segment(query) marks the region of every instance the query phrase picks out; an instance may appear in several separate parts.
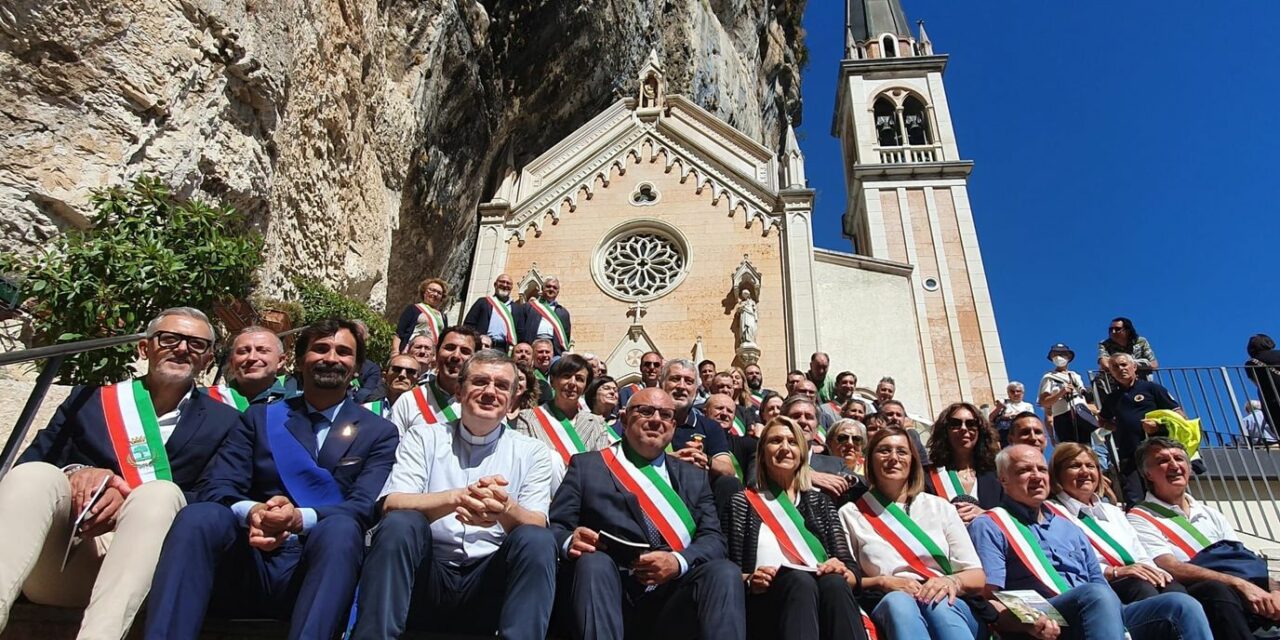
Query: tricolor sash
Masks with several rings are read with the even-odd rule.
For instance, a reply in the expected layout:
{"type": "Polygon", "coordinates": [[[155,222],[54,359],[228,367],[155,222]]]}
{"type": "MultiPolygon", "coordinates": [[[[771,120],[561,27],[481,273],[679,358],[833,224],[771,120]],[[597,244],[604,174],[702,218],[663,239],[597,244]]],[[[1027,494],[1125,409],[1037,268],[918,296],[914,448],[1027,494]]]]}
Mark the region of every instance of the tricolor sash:
{"type": "Polygon", "coordinates": [[[1044,554],[1039,542],[1035,539],[1028,528],[1001,506],[987,511],[985,515],[991,518],[1004,535],[1016,558],[1054,595],[1059,595],[1069,590],[1070,586],[1044,554]]]}
{"type": "Polygon", "coordinates": [[[380,417],[385,417],[384,410],[388,404],[386,400],[378,400],[367,403],[364,403],[362,406],[380,417]]]}
{"type": "Polygon", "coordinates": [[[172,480],[170,464],[158,424],[158,419],[149,393],[140,378],[102,387],[101,393],[104,415],[109,437],[121,471],[121,475],[132,489],[151,480],[172,480]]]}
{"type": "Polygon", "coordinates": [[[419,311],[425,318],[424,324],[426,325],[434,342],[438,341],[440,332],[444,325],[444,320],[442,314],[438,311],[430,306],[423,303],[417,303],[416,306],[419,311]]]}
{"type": "Polygon", "coordinates": [[[515,345],[517,341],[515,337],[515,325],[513,317],[510,310],[505,303],[501,302],[492,296],[486,296],[485,300],[493,307],[493,312],[498,314],[504,326],[507,345],[515,345]]]}
{"type": "Polygon", "coordinates": [[[629,396],[639,392],[645,387],[637,383],[630,383],[624,387],[624,390],[629,390],[629,396]]]}
{"type": "Polygon", "coordinates": [[[558,408],[550,404],[545,404],[533,409],[533,413],[537,421],[566,465],[569,463],[571,456],[588,451],[583,443],[573,424],[558,408]]]}
{"type": "Polygon", "coordinates": [[[759,392],[751,391],[750,394],[752,405],[756,407],[760,407],[762,403],[764,394],[759,392]]]}
{"type": "Polygon", "coordinates": [[[940,466],[935,466],[928,471],[931,484],[935,490],[935,494],[950,501],[960,496],[969,494],[963,487],[957,473],[940,466]]]}
{"type": "Polygon", "coordinates": [[[604,462],[617,481],[636,498],[643,513],[648,517],[673,552],[682,551],[692,540],[695,524],[690,511],[668,481],[662,478],[648,461],[629,451],[623,443],[601,450],[604,462]]]}
{"type": "Polygon", "coordinates": [[[458,419],[458,410],[457,403],[451,400],[449,396],[440,391],[433,381],[423,386],[416,386],[412,392],[413,398],[427,425],[454,421],[458,419]],[[424,387],[429,388],[429,395],[424,387]]]}
{"type": "Polygon", "coordinates": [[[211,398],[236,409],[242,413],[249,407],[249,400],[244,396],[234,389],[225,384],[220,384],[215,386],[203,389],[211,398]]]}
{"type": "Polygon", "coordinates": [[[1054,514],[1071,522],[1084,532],[1097,553],[1102,560],[1113,567],[1127,566],[1136,562],[1131,554],[1108,533],[1101,526],[1095,518],[1083,513],[1077,517],[1072,515],[1065,505],[1061,505],[1053,501],[1047,501],[1043,504],[1054,514]]]}
{"type": "Polygon", "coordinates": [[[951,575],[953,569],[947,556],[930,536],[895,502],[887,499],[877,489],[866,493],[857,501],[856,506],[873,530],[896,551],[913,571],[925,579],[951,575]]]}
{"type": "Polygon", "coordinates": [[[741,484],[745,485],[745,479],[742,467],[739,461],[734,453],[730,450],[729,454],[729,458],[734,471],[735,476],[741,484]]]}
{"type": "MultiPolygon", "coordinates": [[[[341,489],[329,471],[319,466],[309,450],[287,428],[286,423],[289,417],[290,408],[287,402],[278,402],[268,405],[266,431],[272,457],[281,480],[293,501],[299,507],[313,508],[341,503],[344,499],[341,489]]],[[[304,415],[301,419],[310,420],[304,415]]],[[[336,437],[336,433],[329,436],[336,437]]]]}
{"type": "Polygon", "coordinates": [[[734,416],[730,428],[730,433],[740,437],[745,436],[747,433],[745,425],[739,416],[734,416]]]}
{"type": "Polygon", "coordinates": [[[1132,508],[1129,512],[1151,523],[1172,543],[1178,547],[1189,559],[1194,558],[1201,550],[1213,543],[1184,516],[1162,505],[1151,502],[1142,502],[1132,508]]]}
{"type": "Polygon", "coordinates": [[[750,488],[744,489],[744,495],[764,524],[774,535],[784,556],[792,563],[815,568],[829,558],[816,536],[808,530],[801,515],[785,492],[771,485],[768,490],[762,493],[750,488]]]}
{"type": "Polygon", "coordinates": [[[568,337],[560,319],[554,311],[554,309],[541,300],[534,299],[530,301],[530,307],[546,320],[552,328],[555,338],[559,343],[561,349],[568,349],[568,337]]]}

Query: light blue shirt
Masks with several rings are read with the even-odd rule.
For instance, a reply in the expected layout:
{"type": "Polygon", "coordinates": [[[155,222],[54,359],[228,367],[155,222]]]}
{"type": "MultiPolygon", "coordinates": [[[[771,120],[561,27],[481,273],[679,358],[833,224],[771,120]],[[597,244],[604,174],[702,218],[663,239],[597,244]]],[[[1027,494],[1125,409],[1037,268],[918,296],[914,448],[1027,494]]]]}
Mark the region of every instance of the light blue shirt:
{"type": "MultiPolygon", "coordinates": [[[[1025,525],[1047,558],[1071,588],[1088,583],[1107,585],[1102,575],[1099,561],[1088,539],[1080,529],[1042,506],[1038,515],[1028,507],[1007,498],[1000,504],[1016,519],[1025,525]]],[[[1054,596],[1031,572],[1011,549],[1011,544],[990,516],[980,516],[969,524],[969,533],[986,574],[986,583],[999,589],[1018,590],[1035,590],[1047,599],[1054,596]]]]}
{"type": "MultiPolygon", "coordinates": [[[[507,333],[506,326],[503,321],[502,315],[495,310],[491,310],[491,316],[487,332],[494,340],[507,341],[507,333]]],[[[506,307],[509,312],[511,311],[511,301],[502,301],[495,297],[493,297],[506,307]]],[[[485,304],[490,304],[486,299],[485,304]]],[[[513,332],[516,328],[512,327],[513,332]]],[[[541,332],[541,326],[538,331],[541,332]]]]}
{"type": "MultiPolygon", "coordinates": [[[[324,421],[316,425],[315,437],[316,443],[315,451],[318,453],[323,447],[337,414],[345,403],[345,399],[323,410],[317,409],[308,402],[304,402],[308,418],[313,414],[319,414],[324,417],[324,421]]],[[[258,503],[251,500],[245,500],[233,504],[231,508],[236,517],[247,527],[247,520],[250,510],[258,503]]],[[[314,508],[299,508],[303,521],[301,533],[305,534],[318,522],[318,516],[314,508]]]]}
{"type": "MultiPolygon", "coordinates": [[[[554,328],[546,318],[539,314],[539,322],[535,336],[537,338],[546,338],[555,341],[554,332],[554,328]]],[[[543,301],[550,308],[552,313],[555,313],[555,308],[560,305],[554,301],[543,301]]],[[[532,313],[538,313],[536,310],[532,313]]]]}

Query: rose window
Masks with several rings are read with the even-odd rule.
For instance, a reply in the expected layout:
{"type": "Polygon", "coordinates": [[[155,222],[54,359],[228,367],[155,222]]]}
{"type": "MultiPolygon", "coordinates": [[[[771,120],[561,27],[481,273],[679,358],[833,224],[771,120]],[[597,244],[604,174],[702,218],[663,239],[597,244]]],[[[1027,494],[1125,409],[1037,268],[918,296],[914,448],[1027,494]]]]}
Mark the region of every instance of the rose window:
{"type": "Polygon", "coordinates": [[[615,297],[630,301],[654,299],[674,289],[684,277],[688,265],[687,249],[681,236],[663,225],[652,224],[631,226],[615,231],[598,248],[593,268],[596,281],[606,292],[615,297]]]}

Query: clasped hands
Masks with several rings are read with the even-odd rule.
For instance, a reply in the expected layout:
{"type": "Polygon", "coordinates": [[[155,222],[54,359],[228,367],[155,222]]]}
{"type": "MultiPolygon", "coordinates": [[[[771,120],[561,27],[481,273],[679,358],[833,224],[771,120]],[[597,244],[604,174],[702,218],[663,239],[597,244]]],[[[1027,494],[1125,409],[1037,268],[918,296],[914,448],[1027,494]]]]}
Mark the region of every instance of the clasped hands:
{"type": "MultiPolygon", "coordinates": [[[[680,571],[679,561],[672,552],[657,550],[647,552],[639,556],[630,568],[633,574],[639,582],[647,586],[659,586],[677,577],[680,571]]],[[[584,554],[596,552],[600,537],[598,532],[585,527],[578,527],[573,532],[568,550],[568,557],[572,559],[580,558],[584,554]]]]}
{"type": "Polygon", "coordinates": [[[72,505],[71,515],[73,519],[79,516],[104,480],[109,477],[107,487],[81,523],[78,533],[82,539],[87,540],[113,530],[116,525],[115,517],[131,490],[127,482],[120,476],[107,469],[88,467],[74,472],[68,478],[71,491],[72,505]]]}
{"type": "MultiPolygon", "coordinates": [[[[759,567],[745,579],[752,594],[761,594],[768,590],[779,571],[779,567],[759,567]]],[[[830,574],[840,575],[847,580],[851,577],[848,568],[837,558],[830,558],[817,566],[817,575],[822,576],[830,574]]]]}
{"type": "Polygon", "coordinates": [[[250,509],[247,519],[249,546],[264,551],[273,551],[286,541],[290,536],[302,532],[303,520],[302,512],[286,496],[274,496],[265,502],[256,504],[250,509]]]}
{"type": "Polygon", "coordinates": [[[508,485],[508,481],[501,475],[484,476],[471,485],[455,491],[454,501],[455,505],[454,512],[457,519],[466,526],[491,527],[498,523],[498,518],[508,512],[515,504],[504,487],[508,485]]]}

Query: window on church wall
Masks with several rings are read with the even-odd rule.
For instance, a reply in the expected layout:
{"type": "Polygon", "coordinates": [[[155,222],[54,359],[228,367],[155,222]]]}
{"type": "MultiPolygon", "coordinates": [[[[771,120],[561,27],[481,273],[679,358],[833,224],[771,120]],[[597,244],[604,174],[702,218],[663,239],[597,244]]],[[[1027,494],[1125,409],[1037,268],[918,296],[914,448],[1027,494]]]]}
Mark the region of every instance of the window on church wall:
{"type": "Polygon", "coordinates": [[[600,288],[611,296],[628,302],[653,300],[675,289],[687,274],[689,257],[688,247],[682,235],[664,223],[650,220],[629,222],[612,231],[598,247],[592,266],[593,277],[600,288]]]}
{"type": "Polygon", "coordinates": [[[902,137],[899,130],[896,109],[896,105],[886,97],[880,97],[874,104],[874,116],[878,139],[880,147],[893,147],[902,145],[902,137]]]}
{"type": "Polygon", "coordinates": [[[932,144],[926,107],[920,100],[913,96],[909,96],[903,103],[903,121],[906,131],[906,138],[910,145],[927,145],[932,144]]]}
{"type": "Polygon", "coordinates": [[[893,58],[898,56],[896,38],[890,35],[886,35],[881,37],[881,47],[884,58],[893,58]]]}

